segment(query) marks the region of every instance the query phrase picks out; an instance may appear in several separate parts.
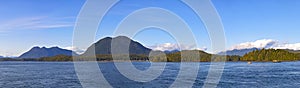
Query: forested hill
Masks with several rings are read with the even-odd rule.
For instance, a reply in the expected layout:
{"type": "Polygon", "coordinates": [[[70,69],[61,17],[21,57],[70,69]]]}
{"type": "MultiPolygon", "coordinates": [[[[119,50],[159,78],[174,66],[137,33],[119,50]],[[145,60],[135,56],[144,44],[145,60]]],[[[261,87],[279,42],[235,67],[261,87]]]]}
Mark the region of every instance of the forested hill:
{"type": "Polygon", "coordinates": [[[129,54],[135,54],[144,55],[148,55],[151,50],[151,49],[148,48],[144,46],[140,43],[129,38],[125,36],[118,36],[113,38],[111,37],[107,37],[102,39],[95,43],[87,49],[83,55],[85,56],[89,56],[91,54],[103,55],[112,54],[112,50],[115,50],[115,53],[125,53],[121,51],[126,51],[126,49],[128,49],[123,47],[128,47],[129,50],[128,51],[129,54]],[[96,52],[93,52],[94,51],[96,52]]]}
{"type": "Polygon", "coordinates": [[[275,60],[284,61],[293,61],[300,60],[300,55],[297,53],[293,53],[286,50],[278,49],[263,49],[261,50],[256,50],[246,54],[239,60],[244,61],[271,61],[275,60]]]}

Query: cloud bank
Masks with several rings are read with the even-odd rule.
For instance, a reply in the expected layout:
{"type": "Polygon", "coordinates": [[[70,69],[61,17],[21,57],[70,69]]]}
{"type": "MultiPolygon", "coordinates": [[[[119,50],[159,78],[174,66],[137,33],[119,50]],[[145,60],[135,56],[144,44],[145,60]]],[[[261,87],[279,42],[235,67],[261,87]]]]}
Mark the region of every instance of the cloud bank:
{"type": "Polygon", "coordinates": [[[285,44],[279,45],[275,47],[273,47],[271,48],[278,49],[289,49],[296,50],[300,50],[300,43],[296,43],[294,44],[285,44]]]}
{"type": "Polygon", "coordinates": [[[296,50],[300,50],[300,43],[291,44],[289,43],[282,43],[277,40],[269,39],[260,39],[262,40],[258,40],[253,42],[247,42],[238,44],[231,47],[230,50],[237,49],[243,49],[258,48],[262,49],[263,48],[270,49],[268,48],[279,49],[287,49],[296,50]]]}
{"type": "Polygon", "coordinates": [[[248,42],[242,43],[232,46],[231,50],[232,49],[242,49],[257,48],[268,48],[273,46],[279,43],[277,40],[267,39],[261,39],[263,40],[259,40],[252,42],[248,42]]]}
{"type": "Polygon", "coordinates": [[[78,54],[82,54],[86,51],[83,49],[81,49],[77,47],[75,47],[69,46],[71,47],[66,47],[63,49],[71,50],[76,53],[78,54]]]}
{"type": "Polygon", "coordinates": [[[196,45],[187,45],[181,44],[181,45],[170,43],[165,43],[163,44],[159,44],[152,46],[148,47],[154,50],[166,51],[179,50],[196,50],[194,49],[200,50],[204,50],[204,51],[208,49],[205,47],[201,48],[197,48],[196,45]]]}

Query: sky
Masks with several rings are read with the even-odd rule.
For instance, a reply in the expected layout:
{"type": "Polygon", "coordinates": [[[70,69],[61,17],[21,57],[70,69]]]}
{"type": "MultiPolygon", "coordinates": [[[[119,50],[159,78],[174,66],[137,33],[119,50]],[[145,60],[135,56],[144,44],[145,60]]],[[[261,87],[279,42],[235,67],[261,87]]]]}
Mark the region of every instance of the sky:
{"type": "MultiPolygon", "coordinates": [[[[0,7],[0,56],[18,56],[35,46],[44,46],[49,47],[58,46],[67,49],[71,49],[75,51],[80,51],[85,50],[72,47],[72,42],[74,26],[78,15],[85,2],[85,0],[12,0],[1,0],[0,7]]],[[[300,50],[300,42],[299,38],[300,28],[300,0],[212,0],[212,2],[218,12],[223,24],[226,38],[226,47],[228,50],[235,49],[254,48],[252,47],[260,48],[293,49],[300,50]]],[[[95,36],[96,41],[102,38],[115,36],[113,34],[116,28],[124,18],[136,11],[144,8],[151,7],[163,8],[175,14],[183,20],[190,28],[197,42],[197,45],[188,45],[190,44],[180,45],[182,49],[200,49],[211,53],[211,41],[205,28],[200,18],[185,4],[178,0],[122,0],[112,7],[104,17],[95,36]]],[[[132,38],[135,40],[150,48],[160,50],[168,50],[177,49],[176,39],[169,33],[158,28],[145,28],[145,30],[139,32],[132,38]]],[[[146,12],[136,18],[138,19],[143,19],[145,23],[150,22],[172,23],[173,20],[163,20],[166,19],[171,19],[169,16],[159,15],[159,12],[146,12]]]]}

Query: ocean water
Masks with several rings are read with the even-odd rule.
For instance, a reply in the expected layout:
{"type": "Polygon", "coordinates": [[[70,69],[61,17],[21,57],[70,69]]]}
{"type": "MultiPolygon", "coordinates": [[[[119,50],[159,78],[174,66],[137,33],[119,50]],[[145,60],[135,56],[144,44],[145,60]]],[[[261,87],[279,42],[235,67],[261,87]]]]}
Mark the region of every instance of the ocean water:
{"type": "MultiPolygon", "coordinates": [[[[300,62],[284,62],[280,63],[260,62],[255,62],[251,64],[247,64],[246,62],[226,62],[221,79],[216,87],[221,88],[262,88],[271,88],[275,87],[284,88],[300,88],[300,62]]],[[[77,76],[72,62],[0,62],[0,88],[39,88],[43,87],[50,88],[82,88],[81,84],[77,76]]],[[[106,81],[113,87],[118,88],[143,88],[141,87],[150,88],[165,88],[169,87],[173,84],[177,77],[180,70],[180,63],[167,63],[163,71],[160,76],[151,81],[145,82],[138,82],[126,77],[120,73],[112,62],[100,62],[99,66],[104,76],[106,81]]],[[[188,79],[184,80],[180,80],[180,82],[194,82],[193,85],[194,88],[202,87],[206,78],[211,64],[208,62],[201,62],[199,70],[197,74],[196,80],[188,79]]],[[[146,70],[151,67],[151,63],[145,62],[133,62],[135,67],[140,70],[146,70]]],[[[183,74],[183,77],[189,77],[189,74],[183,74]]],[[[189,67],[184,68],[188,69],[189,67]]]]}

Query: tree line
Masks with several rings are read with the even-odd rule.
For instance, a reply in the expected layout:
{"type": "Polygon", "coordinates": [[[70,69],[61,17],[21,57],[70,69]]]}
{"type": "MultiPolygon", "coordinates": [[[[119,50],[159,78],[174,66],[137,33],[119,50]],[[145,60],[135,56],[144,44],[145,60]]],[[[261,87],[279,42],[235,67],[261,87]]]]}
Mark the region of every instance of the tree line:
{"type": "MultiPolygon", "coordinates": [[[[121,60],[119,61],[125,60],[138,61],[142,61],[163,62],[200,62],[221,61],[259,61],[264,62],[276,60],[283,61],[296,61],[300,60],[300,53],[296,53],[287,51],[288,50],[274,49],[263,49],[259,50],[255,50],[246,54],[243,56],[232,55],[232,56],[226,55],[228,56],[211,54],[198,50],[186,50],[178,52],[170,53],[166,54],[161,51],[157,51],[153,52],[148,55],[140,55],[136,54],[128,55],[115,55],[113,56],[109,54],[99,54],[93,57],[91,56],[76,56],[77,60],[80,60],[85,61],[89,59],[91,60],[104,61],[121,60]]],[[[34,58],[21,59],[5,58],[0,59],[0,61],[73,61],[73,57],[72,56],[60,55],[56,55],[58,56],[48,57],[44,57],[36,59],[34,58]]]]}
{"type": "Polygon", "coordinates": [[[276,60],[281,61],[295,61],[300,60],[300,54],[296,53],[293,53],[286,50],[278,49],[263,49],[261,50],[256,50],[246,54],[240,59],[243,61],[270,61],[276,60]]]}

